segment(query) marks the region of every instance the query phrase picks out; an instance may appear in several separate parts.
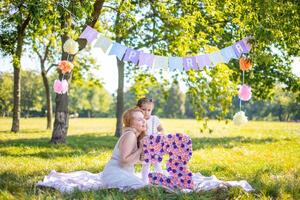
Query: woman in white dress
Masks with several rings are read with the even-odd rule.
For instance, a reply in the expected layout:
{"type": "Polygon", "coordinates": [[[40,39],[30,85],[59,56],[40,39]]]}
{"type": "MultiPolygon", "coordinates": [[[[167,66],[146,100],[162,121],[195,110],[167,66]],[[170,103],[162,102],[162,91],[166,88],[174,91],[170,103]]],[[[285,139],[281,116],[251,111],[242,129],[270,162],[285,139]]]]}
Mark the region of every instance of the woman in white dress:
{"type": "Polygon", "coordinates": [[[68,173],[59,173],[54,170],[47,176],[45,176],[44,180],[37,183],[37,186],[51,187],[59,190],[63,192],[71,192],[77,189],[82,191],[100,189],[117,188],[124,191],[141,188],[147,185],[135,173],[134,169],[134,165],[143,161],[143,151],[141,143],[146,131],[146,122],[143,111],[139,108],[135,107],[126,111],[123,116],[123,122],[124,126],[122,132],[122,134],[114,148],[112,156],[110,160],[105,167],[103,172],[96,174],[91,173],[87,171],[79,171],[68,173]]]}
{"type": "Polygon", "coordinates": [[[137,177],[134,170],[134,164],[141,163],[143,155],[142,153],[143,151],[141,143],[146,131],[146,122],[144,118],[144,115],[142,110],[138,108],[134,108],[129,110],[124,113],[123,118],[124,127],[121,136],[116,145],[114,149],[113,154],[111,159],[105,167],[102,176],[102,180],[104,184],[105,188],[118,188],[122,190],[135,189],[143,187],[146,185],[141,178],[137,177]]]}

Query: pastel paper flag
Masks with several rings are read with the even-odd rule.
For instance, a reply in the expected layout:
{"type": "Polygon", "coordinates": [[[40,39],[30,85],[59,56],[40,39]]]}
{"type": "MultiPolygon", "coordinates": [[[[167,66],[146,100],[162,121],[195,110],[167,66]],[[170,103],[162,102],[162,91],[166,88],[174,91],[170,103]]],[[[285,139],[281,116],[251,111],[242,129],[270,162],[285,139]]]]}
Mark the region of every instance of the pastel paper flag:
{"type": "Polygon", "coordinates": [[[168,57],[162,56],[155,56],[154,63],[154,69],[168,69],[168,57]]]}
{"type": "Polygon", "coordinates": [[[249,40],[250,38],[251,40],[251,37],[247,37],[242,40],[245,45],[245,46],[247,50],[247,52],[245,53],[247,53],[251,50],[252,46],[252,44],[248,42],[249,40]]]}
{"type": "Polygon", "coordinates": [[[125,55],[123,59],[125,61],[129,61],[135,64],[138,64],[139,56],[140,52],[136,50],[129,48],[127,48],[125,55]]]}
{"type": "Polygon", "coordinates": [[[214,66],[218,64],[219,63],[223,63],[224,61],[224,59],[221,53],[221,51],[219,51],[209,54],[209,57],[211,61],[214,66]]]}
{"type": "Polygon", "coordinates": [[[154,55],[142,52],[139,55],[139,66],[141,66],[145,65],[149,67],[150,68],[154,67],[153,66],[154,60],[154,55]]]}
{"type": "Polygon", "coordinates": [[[169,57],[169,67],[170,71],[178,69],[179,71],[183,71],[183,58],[181,57],[169,57]]]}
{"type": "Polygon", "coordinates": [[[191,69],[199,70],[198,69],[197,63],[196,61],[196,57],[184,57],[183,60],[183,65],[185,70],[187,71],[191,69]]]}
{"type": "Polygon", "coordinates": [[[110,48],[109,55],[114,55],[118,58],[120,59],[118,60],[122,60],[122,59],[127,49],[127,47],[119,43],[115,42],[114,42],[111,49],[110,48]]]}
{"type": "Polygon", "coordinates": [[[94,46],[95,47],[100,47],[103,51],[105,54],[111,45],[112,43],[112,41],[110,39],[103,36],[99,35],[99,37],[98,37],[94,46]]]}
{"type": "Polygon", "coordinates": [[[79,38],[83,38],[87,39],[88,44],[91,44],[94,39],[97,38],[98,34],[99,34],[96,30],[89,26],[87,26],[84,31],[83,31],[79,37],[79,38]]]}
{"type": "Polygon", "coordinates": [[[233,48],[235,53],[238,58],[244,53],[248,53],[248,52],[247,48],[245,44],[242,40],[233,45],[233,48]]]}
{"type": "Polygon", "coordinates": [[[227,63],[233,58],[237,59],[238,57],[236,55],[232,46],[228,46],[230,47],[227,47],[221,50],[221,53],[224,58],[225,63],[227,63]]]}
{"type": "Polygon", "coordinates": [[[199,69],[201,69],[205,66],[209,66],[211,65],[211,61],[208,55],[206,54],[204,55],[196,56],[196,61],[199,66],[199,69]]]}

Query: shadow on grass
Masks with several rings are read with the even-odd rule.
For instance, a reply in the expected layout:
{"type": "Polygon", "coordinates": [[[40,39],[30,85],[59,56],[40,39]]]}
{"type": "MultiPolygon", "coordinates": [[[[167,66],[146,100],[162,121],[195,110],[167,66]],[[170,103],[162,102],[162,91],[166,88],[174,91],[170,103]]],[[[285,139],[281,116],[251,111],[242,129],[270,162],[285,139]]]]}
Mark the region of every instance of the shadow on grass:
{"type": "Polygon", "coordinates": [[[239,136],[235,136],[237,137],[221,137],[215,138],[211,137],[193,138],[192,137],[193,146],[193,150],[197,150],[200,149],[218,147],[231,148],[244,144],[266,144],[276,142],[279,140],[272,138],[265,138],[259,139],[247,137],[239,136]]]}
{"type": "Polygon", "coordinates": [[[84,135],[74,135],[68,136],[67,143],[68,144],[56,145],[49,143],[49,138],[20,139],[10,140],[4,142],[0,142],[0,156],[9,156],[20,157],[27,156],[44,158],[67,157],[71,157],[86,154],[92,151],[102,150],[113,150],[114,147],[117,141],[117,138],[113,136],[98,136],[94,134],[86,134],[84,135]],[[5,150],[1,150],[1,147],[18,147],[22,148],[26,147],[37,148],[46,148],[46,150],[42,149],[41,151],[34,153],[19,153],[15,154],[5,150]]]}

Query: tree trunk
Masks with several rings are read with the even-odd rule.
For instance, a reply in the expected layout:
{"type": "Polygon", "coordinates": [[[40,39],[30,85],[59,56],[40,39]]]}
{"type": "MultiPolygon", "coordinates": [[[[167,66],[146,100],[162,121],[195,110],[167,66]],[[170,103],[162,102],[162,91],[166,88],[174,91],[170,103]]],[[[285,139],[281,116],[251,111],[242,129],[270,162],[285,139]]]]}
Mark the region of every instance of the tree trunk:
{"type": "Polygon", "coordinates": [[[19,132],[20,126],[20,87],[21,89],[20,80],[20,67],[21,67],[19,62],[17,62],[20,61],[20,55],[19,57],[15,59],[19,60],[17,61],[14,61],[13,68],[14,66],[14,78],[13,97],[13,119],[11,131],[17,133],[15,132],[19,132]]]}
{"type": "MultiPolygon", "coordinates": [[[[51,141],[50,142],[55,144],[62,143],[66,143],[66,138],[69,124],[68,101],[68,95],[67,93],[65,94],[56,94],[56,101],[55,118],[51,141]]],[[[104,0],[95,0],[93,12],[90,18],[88,19],[86,24],[92,27],[94,27],[98,19],[101,12],[103,6],[104,0]]],[[[71,26],[71,19],[70,15],[63,10],[61,10],[62,15],[61,16],[61,28],[62,30],[66,28],[71,26]]],[[[68,34],[66,31],[62,36],[61,38],[62,42],[62,60],[66,60],[67,59],[67,55],[63,50],[63,45],[68,38],[68,34]]],[[[71,74],[67,74],[65,77],[68,81],[70,84],[71,80],[70,80],[71,74]]],[[[69,56],[69,60],[71,63],[74,58],[73,56],[69,56]]],[[[60,74],[59,77],[60,81],[62,78],[62,74],[60,74]]]]}
{"type": "Polygon", "coordinates": [[[122,129],[122,118],[124,103],[124,89],[123,91],[124,85],[124,63],[117,58],[118,74],[118,84],[117,97],[116,114],[117,121],[116,125],[115,136],[120,137],[122,129]]]}
{"type": "Polygon", "coordinates": [[[45,88],[46,97],[47,111],[47,129],[51,129],[52,123],[52,106],[51,95],[49,86],[49,82],[46,74],[46,71],[43,70],[41,74],[43,79],[43,83],[45,88]]]}
{"type": "Polygon", "coordinates": [[[31,16],[29,15],[23,23],[17,27],[18,34],[17,39],[17,45],[15,53],[13,56],[14,79],[13,94],[13,118],[11,131],[17,133],[15,132],[19,132],[20,126],[20,113],[21,111],[20,106],[20,102],[21,90],[20,92],[21,84],[21,76],[20,78],[21,62],[22,50],[26,28],[29,23],[31,16]]]}

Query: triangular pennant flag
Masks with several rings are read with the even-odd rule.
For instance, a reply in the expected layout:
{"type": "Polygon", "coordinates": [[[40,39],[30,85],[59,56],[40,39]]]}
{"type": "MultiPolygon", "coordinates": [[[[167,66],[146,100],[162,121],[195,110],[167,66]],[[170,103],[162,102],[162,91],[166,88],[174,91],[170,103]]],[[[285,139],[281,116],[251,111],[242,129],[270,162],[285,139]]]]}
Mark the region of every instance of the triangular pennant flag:
{"type": "Polygon", "coordinates": [[[84,31],[83,31],[79,37],[79,38],[83,38],[87,40],[88,44],[91,44],[96,37],[97,39],[98,34],[99,34],[96,30],[89,26],[87,26],[84,31]]]}
{"type": "Polygon", "coordinates": [[[135,64],[138,64],[139,57],[140,51],[135,50],[130,48],[127,48],[125,55],[123,59],[125,61],[129,61],[135,64]]]}
{"type": "Polygon", "coordinates": [[[166,69],[167,71],[168,67],[168,57],[162,56],[156,56],[155,54],[154,65],[154,69],[166,69]]]}
{"type": "Polygon", "coordinates": [[[252,46],[251,42],[250,44],[249,41],[251,38],[252,37],[247,37],[242,40],[245,45],[245,46],[247,50],[247,52],[245,53],[247,53],[251,50],[252,46]]]}
{"type": "Polygon", "coordinates": [[[110,48],[109,55],[114,55],[120,60],[122,60],[125,53],[127,49],[127,47],[119,43],[115,42],[114,42],[111,49],[110,48]]]}
{"type": "Polygon", "coordinates": [[[199,66],[199,69],[202,69],[206,66],[210,66],[212,64],[208,55],[207,54],[203,54],[205,55],[196,56],[196,61],[199,66]]]}
{"type": "Polygon", "coordinates": [[[180,71],[183,71],[183,58],[181,57],[169,57],[169,67],[170,71],[173,71],[177,69],[180,71]]]}
{"type": "Polygon", "coordinates": [[[214,52],[210,54],[209,53],[209,57],[211,61],[214,66],[218,64],[219,63],[224,63],[224,59],[220,51],[216,51],[218,52],[214,52]]]}
{"type": "Polygon", "coordinates": [[[154,55],[142,52],[139,55],[139,66],[141,66],[145,65],[149,67],[150,68],[152,68],[153,67],[154,59],[155,56],[154,55]]]}
{"type": "Polygon", "coordinates": [[[223,55],[225,63],[227,63],[233,58],[237,59],[237,57],[232,46],[228,46],[230,47],[227,47],[221,50],[221,54],[223,55]]]}
{"type": "Polygon", "coordinates": [[[183,66],[186,71],[191,70],[189,69],[193,69],[198,70],[199,69],[197,65],[196,58],[197,57],[184,57],[183,60],[183,66]]]}
{"type": "Polygon", "coordinates": [[[105,54],[111,45],[112,43],[112,41],[110,39],[105,37],[101,35],[99,35],[94,46],[95,47],[100,47],[103,51],[105,54]]]}
{"type": "Polygon", "coordinates": [[[243,41],[242,40],[233,45],[233,48],[235,53],[238,58],[244,53],[248,53],[248,49],[243,41]]]}

